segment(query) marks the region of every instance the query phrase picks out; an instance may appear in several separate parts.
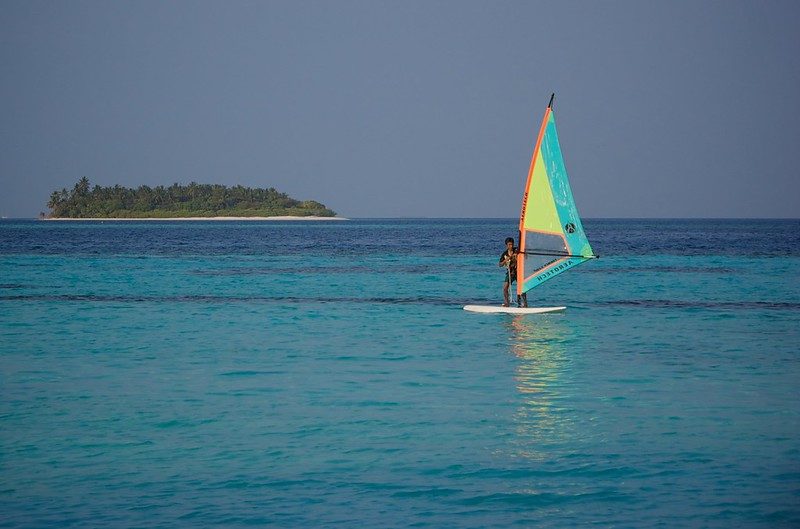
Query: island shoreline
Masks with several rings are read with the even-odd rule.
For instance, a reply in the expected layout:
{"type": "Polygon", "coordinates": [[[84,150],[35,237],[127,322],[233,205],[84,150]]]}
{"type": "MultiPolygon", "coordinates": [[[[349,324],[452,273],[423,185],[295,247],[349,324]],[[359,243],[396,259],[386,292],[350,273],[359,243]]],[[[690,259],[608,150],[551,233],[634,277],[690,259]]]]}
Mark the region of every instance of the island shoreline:
{"type": "Polygon", "coordinates": [[[241,217],[222,216],[218,217],[166,217],[162,218],[156,217],[112,217],[88,218],[66,217],[49,217],[38,219],[45,221],[146,221],[150,222],[157,221],[345,221],[350,219],[342,217],[298,216],[279,216],[257,217],[241,217]]]}

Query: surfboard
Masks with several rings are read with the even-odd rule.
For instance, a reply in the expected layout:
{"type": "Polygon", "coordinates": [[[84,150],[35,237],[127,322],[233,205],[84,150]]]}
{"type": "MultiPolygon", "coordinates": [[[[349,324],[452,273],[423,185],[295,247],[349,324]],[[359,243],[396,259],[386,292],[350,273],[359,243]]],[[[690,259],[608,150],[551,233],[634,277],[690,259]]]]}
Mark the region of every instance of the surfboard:
{"type": "Polygon", "coordinates": [[[499,306],[475,305],[467,305],[462,308],[463,310],[471,312],[482,313],[493,313],[516,314],[536,314],[553,313],[565,311],[567,307],[515,307],[511,306],[507,307],[499,306]]]}

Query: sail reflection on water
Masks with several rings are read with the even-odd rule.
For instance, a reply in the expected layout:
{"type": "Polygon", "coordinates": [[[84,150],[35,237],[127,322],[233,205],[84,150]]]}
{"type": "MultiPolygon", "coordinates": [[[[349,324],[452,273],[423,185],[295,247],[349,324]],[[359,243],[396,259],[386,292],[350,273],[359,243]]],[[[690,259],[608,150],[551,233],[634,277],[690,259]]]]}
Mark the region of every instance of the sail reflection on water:
{"type": "Polygon", "coordinates": [[[569,400],[569,389],[571,385],[567,379],[570,359],[566,346],[569,339],[569,328],[561,322],[562,318],[533,319],[520,316],[509,320],[507,324],[510,332],[510,350],[518,359],[515,375],[516,388],[519,394],[519,406],[514,415],[517,436],[515,442],[518,457],[540,460],[552,456],[553,449],[569,441],[574,431],[573,421],[565,403],[569,400]]]}

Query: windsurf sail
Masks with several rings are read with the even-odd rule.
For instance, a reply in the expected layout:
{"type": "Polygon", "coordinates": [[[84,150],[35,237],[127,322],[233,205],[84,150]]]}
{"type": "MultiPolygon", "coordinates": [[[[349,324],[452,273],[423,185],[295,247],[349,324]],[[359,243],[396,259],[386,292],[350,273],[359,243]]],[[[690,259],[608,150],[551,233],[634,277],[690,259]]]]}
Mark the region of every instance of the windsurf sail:
{"type": "Polygon", "coordinates": [[[571,191],[558,138],[553,108],[554,93],[546,109],[533,153],[522,202],[519,229],[519,244],[520,254],[517,260],[517,296],[525,293],[544,282],[588,260],[596,258],[585,234],[571,191]]]}

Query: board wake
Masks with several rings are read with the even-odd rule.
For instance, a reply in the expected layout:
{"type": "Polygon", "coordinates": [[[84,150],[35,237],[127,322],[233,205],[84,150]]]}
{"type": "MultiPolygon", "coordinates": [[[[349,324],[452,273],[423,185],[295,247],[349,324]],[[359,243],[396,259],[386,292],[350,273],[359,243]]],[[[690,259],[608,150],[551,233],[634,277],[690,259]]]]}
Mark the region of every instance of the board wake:
{"type": "Polygon", "coordinates": [[[567,307],[508,307],[498,306],[476,305],[467,305],[462,308],[466,311],[480,313],[495,313],[518,314],[538,314],[560,312],[565,311],[567,307]]]}

